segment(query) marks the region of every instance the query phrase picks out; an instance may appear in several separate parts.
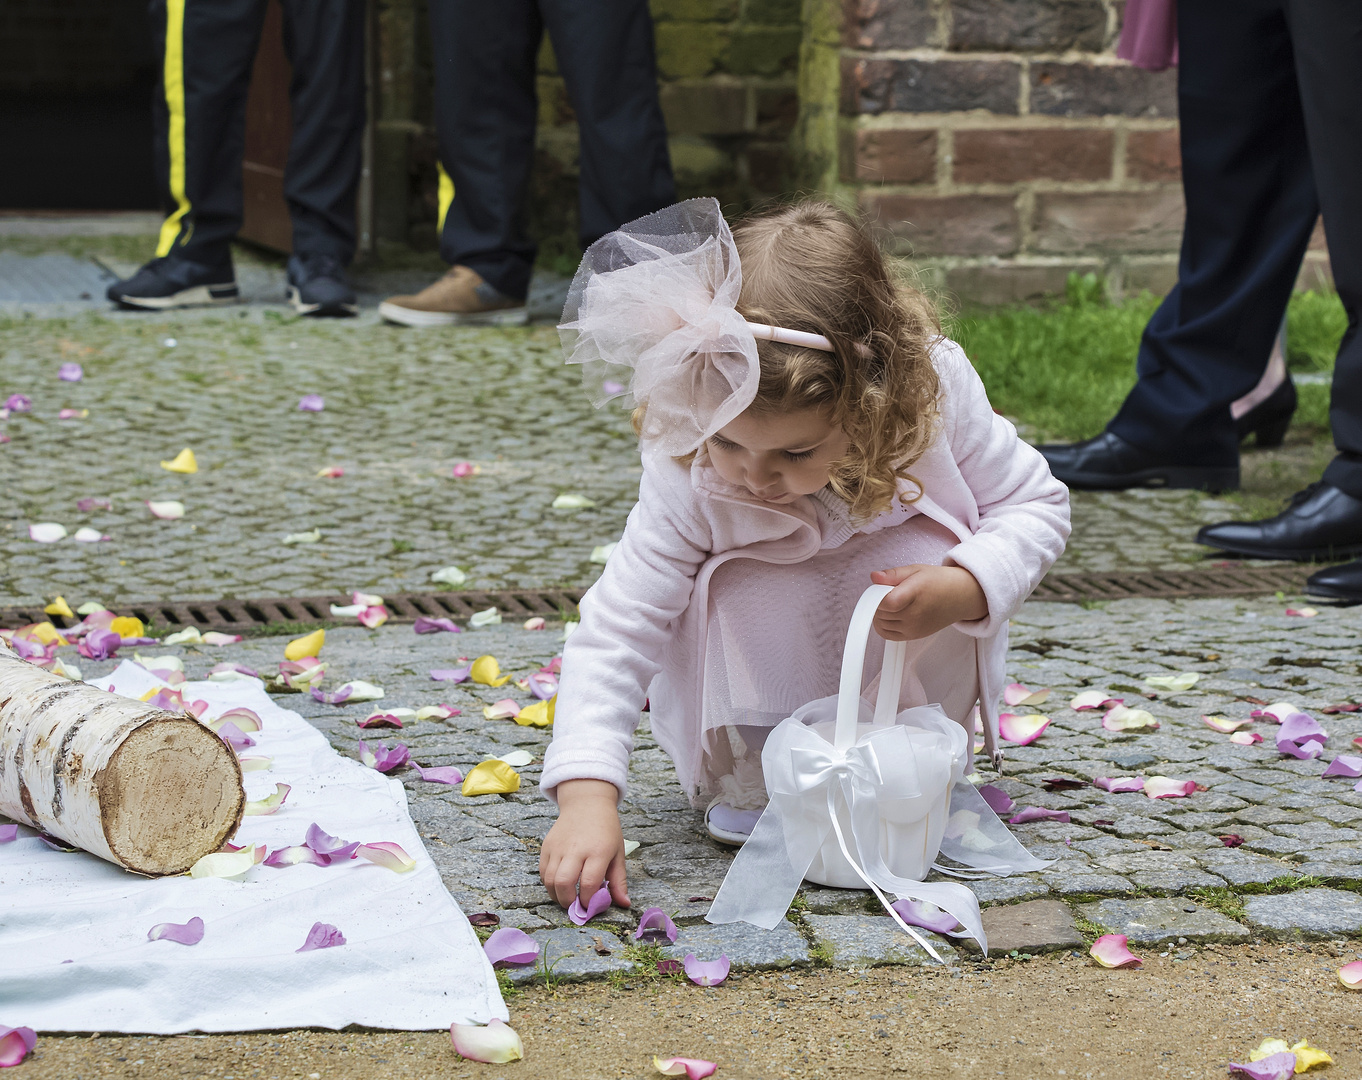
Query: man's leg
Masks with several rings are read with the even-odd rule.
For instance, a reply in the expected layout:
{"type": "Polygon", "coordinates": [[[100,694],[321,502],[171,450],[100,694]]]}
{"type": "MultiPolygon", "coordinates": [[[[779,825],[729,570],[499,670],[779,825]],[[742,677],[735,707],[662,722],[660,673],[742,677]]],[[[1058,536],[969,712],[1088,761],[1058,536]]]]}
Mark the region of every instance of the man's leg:
{"type": "Polygon", "coordinates": [[[675,202],[676,194],[658,94],[653,24],[646,0],[542,0],[545,20],[577,119],[581,146],[580,189],[580,234],[583,247],[625,223],[675,202]]]}
{"type": "Polygon", "coordinates": [[[1174,486],[1200,486],[1197,475],[1238,477],[1238,438],[1230,412],[1231,403],[1251,390],[1260,378],[1318,212],[1283,0],[1199,0],[1179,7],[1179,100],[1186,218],[1177,284],[1151,319],[1143,336],[1137,366],[1139,378],[1119,413],[1086,456],[1077,448],[1046,448],[1056,475],[1075,486],[1120,486],[1161,481],[1174,486]],[[1107,452],[1112,437],[1127,450],[1124,460],[1107,452]]]}

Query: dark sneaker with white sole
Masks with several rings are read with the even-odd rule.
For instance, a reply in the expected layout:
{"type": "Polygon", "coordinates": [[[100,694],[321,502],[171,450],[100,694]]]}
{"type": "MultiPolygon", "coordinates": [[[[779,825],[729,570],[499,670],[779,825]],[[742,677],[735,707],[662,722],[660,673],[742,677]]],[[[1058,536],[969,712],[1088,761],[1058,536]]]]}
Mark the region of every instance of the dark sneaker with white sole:
{"type": "Polygon", "coordinates": [[[349,283],[344,266],[333,256],[321,254],[295,254],[289,258],[287,266],[289,301],[298,314],[323,317],[352,316],[358,313],[356,293],[349,283]]]}
{"type": "Polygon", "coordinates": [[[238,303],[239,292],[230,260],[221,265],[209,266],[167,256],[154,259],[144,265],[131,277],[111,284],[106,293],[108,299],[124,307],[148,310],[159,310],[198,306],[210,306],[238,303]]]}

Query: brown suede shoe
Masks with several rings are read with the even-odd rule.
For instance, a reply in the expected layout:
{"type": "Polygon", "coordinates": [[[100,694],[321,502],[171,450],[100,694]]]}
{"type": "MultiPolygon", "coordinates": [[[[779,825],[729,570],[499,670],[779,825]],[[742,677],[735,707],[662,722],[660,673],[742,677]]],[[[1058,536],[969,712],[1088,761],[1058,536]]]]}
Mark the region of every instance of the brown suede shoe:
{"type": "Polygon", "coordinates": [[[440,279],[414,296],[394,296],[381,303],[378,310],[381,317],[391,322],[414,327],[434,327],[456,325],[524,325],[528,320],[526,302],[501,295],[468,266],[455,265],[440,279]]]}

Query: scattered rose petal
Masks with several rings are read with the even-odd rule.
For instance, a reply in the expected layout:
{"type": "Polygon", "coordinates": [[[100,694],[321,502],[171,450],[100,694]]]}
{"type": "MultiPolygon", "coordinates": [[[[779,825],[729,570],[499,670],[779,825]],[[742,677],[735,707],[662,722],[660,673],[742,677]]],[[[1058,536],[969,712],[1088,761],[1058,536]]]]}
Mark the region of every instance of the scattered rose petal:
{"type": "Polygon", "coordinates": [[[549,699],[532,703],[519,710],[515,716],[516,723],[523,726],[533,726],[539,728],[551,727],[554,722],[556,696],[549,699]]]}
{"type": "Polygon", "coordinates": [[[1001,788],[992,784],[979,786],[978,791],[988,805],[995,813],[1000,815],[1011,810],[1015,804],[1011,797],[1001,788]]]}
{"type": "Polygon", "coordinates": [[[659,944],[663,941],[674,943],[678,934],[675,924],[661,907],[650,907],[641,914],[638,927],[633,936],[635,941],[641,941],[647,944],[659,944]]]}
{"type": "Polygon", "coordinates": [[[1148,798],[1154,799],[1186,797],[1196,791],[1196,783],[1192,781],[1179,781],[1163,776],[1151,776],[1145,780],[1144,791],[1148,798]]]}
{"type": "Polygon", "coordinates": [[[263,771],[272,769],[273,758],[267,756],[250,755],[238,757],[238,762],[243,772],[256,771],[263,771]]]}
{"type": "Polygon", "coordinates": [[[287,534],[280,542],[285,545],[310,544],[319,542],[321,538],[321,534],[319,529],[315,528],[309,531],[297,533],[287,534]]]}
{"type": "Polygon", "coordinates": [[[1294,1071],[1298,1073],[1303,1073],[1317,1066],[1330,1064],[1334,1061],[1328,1053],[1309,1044],[1307,1039],[1302,1038],[1288,1049],[1295,1054],[1296,1060],[1294,1071]]]}
{"type": "Polygon", "coordinates": [[[347,702],[360,702],[382,699],[385,695],[384,689],[374,684],[361,680],[352,680],[339,688],[339,692],[348,692],[346,698],[347,702]]]}
{"type": "Polygon", "coordinates": [[[146,505],[153,516],[162,520],[177,520],[183,517],[186,511],[183,503],[175,500],[165,501],[147,501],[146,505]]]}
{"type": "Polygon", "coordinates": [[[523,1044],[515,1030],[501,1020],[493,1018],[486,1026],[455,1024],[450,1027],[451,1041],[456,1052],[465,1059],[487,1063],[503,1063],[523,1059],[523,1044]]]}
{"type": "Polygon", "coordinates": [[[25,413],[30,411],[32,407],[32,403],[31,398],[21,393],[16,393],[11,395],[6,399],[5,408],[12,413],[25,413]]]}
{"type": "Polygon", "coordinates": [[[1252,718],[1235,720],[1219,716],[1204,715],[1200,718],[1206,726],[1223,734],[1230,734],[1252,723],[1252,718]]]}
{"type": "Polygon", "coordinates": [[[1051,722],[1049,718],[1039,714],[1022,716],[1010,713],[1002,713],[999,717],[999,729],[1002,739],[1021,745],[1028,745],[1038,739],[1051,722]]]}
{"type": "Polygon", "coordinates": [[[0,1025],[0,1067],[11,1067],[20,1064],[36,1046],[37,1037],[34,1030],[27,1027],[11,1028],[0,1025]]]}
{"type": "Polygon", "coordinates": [[[358,744],[360,762],[377,771],[387,773],[407,763],[409,759],[409,749],[403,744],[397,744],[390,749],[380,744],[371,748],[361,739],[358,744]]]}
{"type": "Polygon", "coordinates": [[[196,862],[189,872],[190,878],[202,878],[211,877],[234,878],[239,877],[264,860],[266,853],[266,846],[262,844],[253,849],[249,848],[233,852],[218,852],[204,856],[196,862]]]}
{"type": "Polygon", "coordinates": [[[431,575],[431,581],[455,587],[461,586],[467,582],[467,574],[461,569],[455,566],[450,566],[434,571],[431,575]]]}
{"type": "Polygon", "coordinates": [[[403,727],[401,719],[392,713],[374,712],[367,717],[357,722],[357,726],[361,728],[394,728],[399,729],[403,727]]]}
{"type": "Polygon", "coordinates": [[[202,636],[197,627],[190,626],[185,629],[169,635],[162,639],[161,644],[168,646],[182,644],[197,644],[202,642],[202,636]]]}
{"type": "Polygon", "coordinates": [[[1332,704],[1323,708],[1320,711],[1326,714],[1353,713],[1360,711],[1362,707],[1355,703],[1349,702],[1332,704]]]}
{"type": "Polygon", "coordinates": [[[418,616],[413,623],[413,629],[416,634],[422,635],[443,632],[458,633],[462,632],[460,627],[449,618],[433,618],[425,616],[418,616]]]}
{"type": "Polygon", "coordinates": [[[1269,719],[1278,724],[1282,723],[1290,714],[1302,712],[1300,708],[1293,703],[1284,701],[1272,704],[1251,712],[1250,716],[1254,719],[1269,719]]]}
{"type": "Polygon", "coordinates": [[[1287,608],[1285,611],[1286,616],[1302,617],[1309,618],[1317,616],[1320,613],[1316,609],[1309,607],[1303,607],[1299,609],[1293,608],[1287,608]]]}
{"type": "Polygon", "coordinates": [[[105,660],[113,658],[122,644],[122,637],[113,630],[95,629],[85,635],[81,640],[78,646],[78,651],[81,656],[94,660],[105,660]]]}
{"type": "Polygon", "coordinates": [[[1145,783],[1144,778],[1139,776],[1118,778],[1102,777],[1093,779],[1093,785],[1111,793],[1121,793],[1138,792],[1143,790],[1145,783]]]}
{"type": "Polygon", "coordinates": [[[450,785],[462,784],[463,775],[459,769],[453,766],[428,767],[424,768],[411,761],[411,766],[422,781],[450,785]]]}
{"type": "Polygon", "coordinates": [[[1148,685],[1174,692],[1180,692],[1189,690],[1194,687],[1199,680],[1201,674],[1194,672],[1182,672],[1177,674],[1167,675],[1153,675],[1145,677],[1144,682],[1148,685]]]}
{"type": "Polygon", "coordinates": [[[469,620],[469,628],[480,628],[492,625],[499,625],[502,620],[501,613],[493,607],[475,613],[469,620]]]}
{"type": "Polygon", "coordinates": [[[168,471],[181,474],[196,474],[198,469],[195,455],[191,448],[184,448],[175,458],[170,461],[161,460],[160,467],[168,471]]]}
{"type": "Polygon", "coordinates": [[[618,546],[618,541],[606,544],[594,547],[589,558],[589,562],[593,564],[606,565],[618,546]]]}
{"type": "Polygon", "coordinates": [[[679,974],[684,970],[681,961],[673,959],[662,960],[657,962],[656,968],[659,973],[665,975],[674,975],[679,974]]]}
{"type": "Polygon", "coordinates": [[[1296,1056],[1288,1050],[1263,1057],[1247,1064],[1230,1062],[1227,1067],[1231,1073],[1238,1073],[1252,1080],[1290,1080],[1296,1069],[1296,1056]]]}
{"type": "Polygon", "coordinates": [[[515,750],[500,756],[496,759],[510,766],[517,768],[529,765],[534,759],[534,755],[527,751],[523,750],[515,750]]]}
{"type": "Polygon", "coordinates": [[[1116,705],[1103,716],[1102,725],[1104,729],[1119,732],[1126,731],[1155,730],[1160,727],[1160,722],[1146,710],[1129,708],[1123,705],[1116,705]]]}
{"type": "Polygon", "coordinates": [[[376,605],[365,608],[358,616],[359,622],[367,628],[373,629],[379,627],[387,622],[389,618],[389,613],[384,605],[376,605]]]}
{"type": "Polygon", "coordinates": [[[434,681],[448,681],[459,683],[467,680],[470,676],[472,664],[460,668],[448,669],[431,669],[430,678],[434,681]]]}
{"type": "Polygon", "coordinates": [[[228,721],[221,724],[217,729],[217,733],[235,752],[256,745],[255,741],[248,736],[234,723],[228,721]]]}
{"type": "Polygon", "coordinates": [[[1278,751],[1298,759],[1305,760],[1320,756],[1328,736],[1313,718],[1301,712],[1289,714],[1283,719],[1276,735],[1276,744],[1278,751]]]}
{"type": "Polygon", "coordinates": [[[624,852],[627,858],[641,847],[641,842],[625,838],[623,841],[624,852]]]}
{"type": "Polygon", "coordinates": [[[469,922],[472,926],[482,928],[495,927],[500,924],[500,916],[491,912],[477,912],[467,916],[469,922]]]}
{"type": "Polygon", "coordinates": [[[905,899],[901,899],[890,905],[905,923],[927,929],[940,934],[945,934],[955,930],[960,925],[956,917],[930,903],[905,899]]]}
{"type": "Polygon", "coordinates": [[[1224,834],[1217,837],[1224,847],[1233,848],[1240,846],[1244,843],[1243,837],[1238,834],[1224,834]]]}
{"type": "Polygon", "coordinates": [[[1127,936],[1119,934],[1108,934],[1097,937],[1090,950],[1090,955],[1102,966],[1108,968],[1117,968],[1142,964],[1142,960],[1134,955],[1127,947],[1127,936]]]}
{"type": "Polygon", "coordinates": [[[1362,777],[1362,757],[1350,755],[1338,755],[1329,763],[1322,775],[1322,779],[1337,776],[1351,778],[1362,777]]]}
{"type": "Polygon", "coordinates": [[[1338,971],[1339,980],[1347,989],[1362,989],[1362,960],[1356,960],[1343,965],[1338,971]]]}
{"type": "Polygon", "coordinates": [[[88,513],[97,510],[108,510],[112,509],[112,503],[110,499],[103,497],[86,497],[78,500],[76,505],[79,511],[83,513],[88,513]]]}
{"type": "Polygon", "coordinates": [[[607,881],[590,898],[585,909],[581,904],[579,895],[573,902],[567,912],[569,918],[576,925],[583,926],[612,905],[607,881]]]}
{"type": "Polygon", "coordinates": [[[489,759],[478,764],[468,773],[463,782],[461,793],[466,796],[510,793],[518,790],[521,783],[521,776],[509,765],[500,759],[489,759]]]}
{"type": "Polygon", "coordinates": [[[554,499],[551,505],[553,509],[589,509],[595,506],[594,502],[584,496],[576,494],[561,494],[554,499]]]}
{"type": "Polygon", "coordinates": [[[1240,731],[1230,734],[1230,741],[1235,744],[1249,746],[1263,741],[1263,736],[1256,732],[1249,732],[1240,731]]]}
{"type": "Polygon", "coordinates": [[[17,839],[19,826],[13,823],[0,825],[0,843],[6,843],[13,842],[17,839]]]}
{"type": "Polygon", "coordinates": [[[527,619],[523,625],[523,629],[531,631],[542,630],[546,628],[546,620],[542,617],[537,616],[527,619]]]}
{"type": "Polygon", "coordinates": [[[68,534],[66,528],[59,523],[48,523],[30,524],[29,529],[29,536],[32,541],[43,543],[55,543],[65,538],[68,534]]]}
{"type": "Polygon", "coordinates": [[[213,666],[209,671],[207,676],[210,681],[218,681],[222,682],[233,681],[246,678],[255,678],[259,675],[254,669],[235,663],[224,662],[213,666]]]}
{"type": "Polygon", "coordinates": [[[82,380],[84,374],[82,365],[76,362],[69,361],[61,364],[58,370],[58,377],[61,381],[72,382],[78,382],[82,380]]]}
{"type": "Polygon", "coordinates": [[[307,845],[297,845],[274,850],[264,861],[263,865],[273,868],[283,868],[301,864],[310,864],[320,866],[330,865],[327,857],[320,854],[307,845]]]}
{"type": "Polygon", "coordinates": [[[239,642],[243,640],[243,635],[237,634],[228,634],[216,631],[210,631],[202,634],[201,639],[203,644],[218,647],[239,642]]]}
{"type": "Polygon", "coordinates": [[[346,945],[346,940],[342,932],[336,927],[330,924],[315,922],[309,931],[302,946],[294,951],[298,953],[346,945]]]}
{"type": "Polygon", "coordinates": [[[697,985],[708,987],[720,985],[727,979],[730,969],[730,961],[724,953],[716,961],[699,961],[692,952],[684,958],[684,970],[688,978],[697,985]]]}
{"type": "Polygon", "coordinates": [[[378,842],[359,845],[356,851],[357,855],[369,861],[398,873],[405,873],[415,868],[416,862],[395,842],[378,842]]]}
{"type": "Polygon", "coordinates": [[[483,714],[485,719],[490,720],[510,719],[518,714],[521,708],[518,702],[511,699],[505,699],[483,707],[483,714]]]}
{"type": "Polygon", "coordinates": [[[1008,819],[1009,824],[1022,824],[1039,820],[1052,820],[1064,823],[1070,823],[1070,815],[1068,811],[1059,811],[1035,806],[1025,808],[1015,815],[1008,819]]]}
{"type": "Polygon", "coordinates": [[[558,690],[559,680],[558,676],[551,672],[542,670],[529,676],[526,681],[526,688],[537,698],[541,700],[548,700],[556,696],[558,690]]]}
{"type": "Polygon", "coordinates": [[[463,461],[455,464],[452,468],[451,473],[452,477],[459,479],[478,474],[481,471],[479,467],[467,461],[463,461]]]}
{"type": "Polygon", "coordinates": [[[314,412],[320,412],[324,410],[324,399],[320,394],[310,393],[305,395],[300,399],[297,407],[299,411],[314,412]]]}
{"type": "Polygon", "coordinates": [[[148,940],[153,941],[164,939],[191,946],[200,942],[204,935],[204,924],[201,918],[193,917],[186,924],[163,923],[153,926],[148,933],[148,940]]]}
{"type": "Polygon", "coordinates": [[[243,816],[262,816],[274,814],[284,803],[291,789],[291,785],[277,783],[275,792],[264,799],[246,802],[243,812],[243,816]]]}
{"type": "Polygon", "coordinates": [[[484,951],[490,963],[495,967],[499,965],[521,965],[533,963],[539,956],[540,949],[538,943],[522,930],[512,927],[504,927],[493,932],[484,944],[484,951]]]}
{"type": "Polygon", "coordinates": [[[502,676],[497,658],[490,655],[483,655],[474,660],[470,666],[470,676],[473,682],[496,688],[503,685],[511,679],[510,675],[502,676]]]}
{"type": "Polygon", "coordinates": [[[461,710],[449,706],[445,704],[438,704],[423,707],[416,712],[416,719],[420,720],[437,719],[449,719],[456,716],[461,715],[461,710]]]}
{"type": "Polygon", "coordinates": [[[1008,707],[1027,706],[1036,706],[1042,704],[1049,698],[1051,691],[1047,688],[1041,688],[1034,691],[1020,683],[1013,683],[1004,688],[1003,701],[1008,707]]]}
{"type": "Polygon", "coordinates": [[[1114,705],[1123,703],[1123,699],[1111,698],[1103,691],[1083,691],[1070,700],[1070,708],[1079,711],[1100,708],[1109,708],[1114,705]]]}
{"type": "Polygon", "coordinates": [[[681,1058],[682,1057],[664,1058],[654,1055],[653,1060],[654,1067],[661,1075],[678,1077],[683,1075],[689,1080],[702,1080],[714,1074],[717,1068],[715,1063],[701,1059],[681,1058]]]}
{"type": "Polygon", "coordinates": [[[353,618],[359,616],[365,609],[365,605],[360,604],[346,605],[345,606],[332,604],[329,607],[330,614],[334,617],[339,618],[353,618]]]}
{"type": "Polygon", "coordinates": [[[85,408],[63,408],[59,410],[58,419],[61,420],[82,419],[89,417],[89,410],[85,408]]]}

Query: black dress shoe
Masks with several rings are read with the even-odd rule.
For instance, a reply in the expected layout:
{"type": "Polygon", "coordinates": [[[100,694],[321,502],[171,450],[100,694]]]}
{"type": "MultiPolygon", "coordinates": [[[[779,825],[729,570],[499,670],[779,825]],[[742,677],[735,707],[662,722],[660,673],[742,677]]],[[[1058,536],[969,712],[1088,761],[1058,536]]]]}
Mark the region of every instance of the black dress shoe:
{"type": "Polygon", "coordinates": [[[1362,502],[1327,483],[1317,482],[1293,496],[1287,509],[1273,518],[1255,522],[1226,522],[1204,527],[1196,534],[1197,543],[1249,557],[1305,561],[1362,556],[1362,502]]]}
{"type": "Polygon", "coordinates": [[[1355,561],[1319,570],[1307,579],[1305,590],[1308,595],[1358,602],[1362,602],[1362,561],[1355,561]]]}
{"type": "Polygon", "coordinates": [[[1161,487],[1222,491],[1238,489],[1239,483],[1239,465],[1220,467],[1190,464],[1168,459],[1132,445],[1109,430],[1092,439],[1073,444],[1043,445],[1036,447],[1047,459],[1053,475],[1071,488],[1101,490],[1118,490],[1135,487],[1161,487]]]}
{"type": "Polygon", "coordinates": [[[1234,422],[1240,442],[1256,433],[1255,445],[1262,449],[1278,447],[1282,444],[1298,402],[1298,394],[1289,375],[1271,394],[1234,422]]]}

